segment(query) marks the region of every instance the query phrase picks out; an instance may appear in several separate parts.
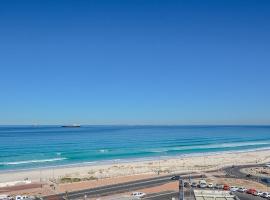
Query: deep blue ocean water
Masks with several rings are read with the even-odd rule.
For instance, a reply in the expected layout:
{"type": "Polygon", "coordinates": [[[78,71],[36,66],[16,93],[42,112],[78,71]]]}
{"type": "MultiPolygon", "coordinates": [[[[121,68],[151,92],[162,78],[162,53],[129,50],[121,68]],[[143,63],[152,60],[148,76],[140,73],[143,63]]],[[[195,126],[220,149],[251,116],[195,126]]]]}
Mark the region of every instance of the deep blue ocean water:
{"type": "Polygon", "coordinates": [[[163,156],[187,156],[191,154],[210,153],[229,151],[242,151],[264,149],[270,149],[270,126],[83,126],[79,128],[65,128],[57,126],[0,126],[0,171],[7,170],[14,170],[43,167],[87,163],[88,164],[96,164],[100,162],[119,162],[128,160],[147,159],[163,156]]]}

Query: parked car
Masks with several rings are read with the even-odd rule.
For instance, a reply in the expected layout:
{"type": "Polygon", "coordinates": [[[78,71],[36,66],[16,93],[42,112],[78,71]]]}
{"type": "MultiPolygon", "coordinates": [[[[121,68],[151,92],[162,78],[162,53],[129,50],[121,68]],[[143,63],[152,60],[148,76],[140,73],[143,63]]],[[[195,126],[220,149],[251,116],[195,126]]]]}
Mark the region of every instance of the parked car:
{"type": "Polygon", "coordinates": [[[270,195],[268,192],[263,192],[263,195],[262,193],[261,197],[266,198],[268,198],[270,195]]]}
{"type": "Polygon", "coordinates": [[[239,188],[235,186],[231,186],[230,189],[231,192],[235,192],[238,191],[239,188]]]}
{"type": "Polygon", "coordinates": [[[178,175],[171,177],[171,180],[179,180],[180,178],[180,176],[178,175]]]}
{"type": "Polygon", "coordinates": [[[270,178],[262,178],[261,181],[269,185],[270,185],[270,178]]]}
{"type": "Polygon", "coordinates": [[[31,199],[27,196],[24,196],[18,195],[15,197],[15,200],[28,200],[31,199]]]}
{"type": "Polygon", "coordinates": [[[202,180],[199,181],[199,187],[202,188],[206,188],[207,186],[207,185],[206,181],[202,179],[202,180]]]}
{"type": "Polygon", "coordinates": [[[224,187],[224,185],[222,184],[216,184],[215,188],[218,189],[223,189],[224,187]]]}
{"type": "Polygon", "coordinates": [[[189,182],[184,182],[184,187],[188,188],[189,187],[191,186],[189,182]]]}
{"type": "Polygon", "coordinates": [[[223,186],[224,191],[225,190],[230,190],[230,186],[226,184],[223,186]]]}
{"type": "Polygon", "coordinates": [[[206,183],[202,183],[198,185],[200,186],[198,187],[203,188],[207,188],[207,184],[206,183]]]}
{"type": "Polygon", "coordinates": [[[213,183],[209,183],[207,187],[209,188],[213,188],[214,186],[214,184],[213,183]]]}
{"type": "Polygon", "coordinates": [[[196,182],[192,182],[191,186],[193,187],[197,187],[198,184],[196,182]]]}
{"type": "Polygon", "coordinates": [[[243,193],[247,191],[247,189],[243,187],[239,187],[241,188],[237,188],[239,189],[236,191],[241,192],[243,193]]]}
{"type": "Polygon", "coordinates": [[[204,183],[205,183],[207,182],[203,179],[201,179],[200,181],[199,179],[199,184],[204,183]]]}
{"type": "Polygon", "coordinates": [[[146,196],[146,194],[142,192],[133,192],[131,195],[131,196],[139,198],[142,198],[146,196]]]}
{"type": "Polygon", "coordinates": [[[270,163],[266,163],[265,166],[266,167],[270,168],[270,163]]]}
{"type": "Polygon", "coordinates": [[[257,191],[255,190],[257,189],[251,189],[253,188],[249,189],[246,191],[246,193],[254,195],[257,191]]]}
{"type": "Polygon", "coordinates": [[[256,196],[262,196],[263,192],[259,191],[257,191],[257,192],[253,194],[256,196]]]}

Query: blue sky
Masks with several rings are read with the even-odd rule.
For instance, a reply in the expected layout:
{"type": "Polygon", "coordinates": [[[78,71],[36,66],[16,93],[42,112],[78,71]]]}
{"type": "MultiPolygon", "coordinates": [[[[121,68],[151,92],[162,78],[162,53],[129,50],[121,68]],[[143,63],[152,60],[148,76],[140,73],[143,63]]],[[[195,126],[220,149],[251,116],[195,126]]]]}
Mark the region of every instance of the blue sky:
{"type": "Polygon", "coordinates": [[[182,1],[136,0],[98,0],[94,1],[44,0],[23,1],[1,0],[0,8],[0,124],[65,124],[69,123],[92,124],[270,124],[270,16],[270,1],[264,0],[257,1],[243,0],[182,1]]]}

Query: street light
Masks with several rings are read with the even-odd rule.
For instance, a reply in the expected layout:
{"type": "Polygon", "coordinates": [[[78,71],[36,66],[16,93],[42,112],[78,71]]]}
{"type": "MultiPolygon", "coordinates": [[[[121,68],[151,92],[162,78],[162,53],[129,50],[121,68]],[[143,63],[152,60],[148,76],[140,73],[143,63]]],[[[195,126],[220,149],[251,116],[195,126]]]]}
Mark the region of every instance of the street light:
{"type": "Polygon", "coordinates": [[[184,184],[183,179],[179,178],[179,200],[184,200],[184,184]]]}

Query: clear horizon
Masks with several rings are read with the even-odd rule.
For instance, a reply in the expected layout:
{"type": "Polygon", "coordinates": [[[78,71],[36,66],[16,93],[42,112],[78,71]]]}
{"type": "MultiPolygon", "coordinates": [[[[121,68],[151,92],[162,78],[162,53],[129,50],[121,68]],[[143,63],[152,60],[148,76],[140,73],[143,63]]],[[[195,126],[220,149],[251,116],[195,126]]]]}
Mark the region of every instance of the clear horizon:
{"type": "Polygon", "coordinates": [[[186,1],[142,1],[105,0],[81,1],[58,1],[11,0],[0,2],[0,52],[1,56],[0,63],[0,125],[10,125],[53,124],[57,125],[70,124],[119,125],[203,125],[270,125],[270,67],[270,29],[268,25],[270,20],[270,1],[231,1],[213,1],[209,0],[202,2],[198,0],[186,1]]]}

